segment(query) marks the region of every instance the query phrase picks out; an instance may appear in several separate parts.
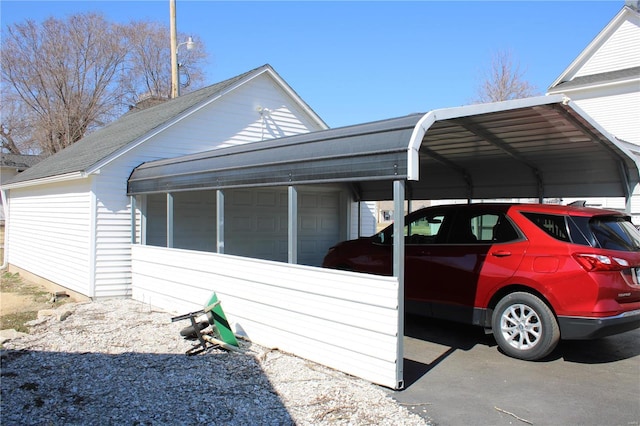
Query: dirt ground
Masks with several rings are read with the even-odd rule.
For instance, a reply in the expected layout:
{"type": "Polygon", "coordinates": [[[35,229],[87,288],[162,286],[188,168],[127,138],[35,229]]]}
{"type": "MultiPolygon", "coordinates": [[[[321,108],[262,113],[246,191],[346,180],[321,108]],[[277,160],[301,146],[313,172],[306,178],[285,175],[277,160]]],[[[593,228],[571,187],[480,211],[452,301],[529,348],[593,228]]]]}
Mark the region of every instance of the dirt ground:
{"type": "Polygon", "coordinates": [[[18,273],[2,272],[0,282],[0,330],[13,329],[20,332],[28,332],[28,328],[24,324],[37,318],[38,311],[42,310],[55,308],[65,303],[72,301],[70,297],[66,297],[62,295],[55,296],[44,287],[24,279],[18,273]]]}

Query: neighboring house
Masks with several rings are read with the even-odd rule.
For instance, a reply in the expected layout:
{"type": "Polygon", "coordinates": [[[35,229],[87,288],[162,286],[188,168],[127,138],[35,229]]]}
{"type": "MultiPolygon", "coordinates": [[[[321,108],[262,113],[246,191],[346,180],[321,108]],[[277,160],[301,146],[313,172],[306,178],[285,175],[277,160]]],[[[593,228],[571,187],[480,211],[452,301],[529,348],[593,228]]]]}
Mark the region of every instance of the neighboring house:
{"type": "MultiPolygon", "coordinates": [[[[564,94],[591,117],[610,134],[621,140],[640,147],[640,77],[640,14],[636,3],[631,2],[624,7],[548,88],[547,95],[564,94]]],[[[640,224],[640,188],[636,188],[629,207],[625,205],[625,199],[621,197],[584,198],[589,205],[630,211],[636,224],[640,224]]],[[[381,202],[378,207],[379,229],[389,224],[393,211],[393,205],[388,202],[381,202]]],[[[424,206],[439,204],[463,203],[467,200],[414,201],[411,206],[412,211],[424,206]]],[[[555,202],[570,203],[577,198],[545,199],[546,202],[555,202]]],[[[538,202],[534,199],[513,198],[503,200],[517,202],[538,202]]]]}
{"type": "MultiPolygon", "coordinates": [[[[3,183],[8,181],[14,177],[19,173],[25,170],[43,159],[43,156],[33,155],[25,155],[0,152],[0,189],[3,183]]],[[[4,246],[5,224],[5,202],[1,192],[0,195],[0,259],[4,259],[4,246]]]]}
{"type": "MultiPolygon", "coordinates": [[[[18,173],[22,172],[42,160],[45,156],[33,155],[27,155],[15,154],[0,152],[0,188],[5,183],[15,177],[18,173]]],[[[0,221],[4,222],[5,216],[3,199],[0,198],[0,221]]]]}
{"type": "MultiPolygon", "coordinates": [[[[638,9],[638,2],[632,2],[623,8],[548,88],[547,94],[565,94],[607,131],[618,139],[640,146],[640,13],[638,9]]],[[[599,198],[587,200],[591,204],[621,209],[625,209],[624,200],[617,198],[599,198]]],[[[631,210],[636,222],[640,224],[640,193],[637,188],[631,202],[631,210]]]]}
{"type": "Polygon", "coordinates": [[[46,157],[37,155],[27,155],[15,154],[0,152],[0,185],[6,182],[18,174],[39,162],[46,157]]]}
{"type": "Polygon", "coordinates": [[[2,188],[7,201],[7,247],[5,261],[12,268],[26,272],[91,298],[126,297],[131,295],[131,200],[127,195],[126,180],[136,166],[149,161],[186,155],[213,149],[303,133],[328,128],[321,119],[268,64],[246,73],[143,110],[132,110],[113,123],[88,135],[76,143],[3,183],[2,188]]]}

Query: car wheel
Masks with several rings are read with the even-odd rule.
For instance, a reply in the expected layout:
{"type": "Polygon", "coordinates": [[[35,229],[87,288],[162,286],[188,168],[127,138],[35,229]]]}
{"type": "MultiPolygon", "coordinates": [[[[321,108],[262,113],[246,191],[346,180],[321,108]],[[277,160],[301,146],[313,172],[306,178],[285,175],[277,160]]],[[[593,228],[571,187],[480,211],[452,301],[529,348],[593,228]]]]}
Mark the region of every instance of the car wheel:
{"type": "Polygon", "coordinates": [[[498,345],[507,355],[524,360],[537,360],[549,354],[556,346],[559,340],[560,334],[558,323],[551,309],[539,298],[532,294],[524,292],[515,292],[507,295],[497,304],[493,314],[492,323],[493,334],[498,345]]]}

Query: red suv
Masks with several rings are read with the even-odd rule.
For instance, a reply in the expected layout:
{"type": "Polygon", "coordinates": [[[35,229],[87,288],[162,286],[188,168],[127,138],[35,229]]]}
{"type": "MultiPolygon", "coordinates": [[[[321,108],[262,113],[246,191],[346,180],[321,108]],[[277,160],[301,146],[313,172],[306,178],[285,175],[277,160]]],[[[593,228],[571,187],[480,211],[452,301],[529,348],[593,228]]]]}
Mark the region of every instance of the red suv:
{"type": "MultiPolygon", "coordinates": [[[[491,329],[500,348],[510,356],[528,360],[540,359],[552,351],[560,339],[592,339],[640,328],[640,234],[627,215],[617,211],[582,207],[538,204],[468,204],[430,207],[409,214],[405,220],[405,312],[468,323],[491,329]]],[[[392,275],[393,225],[373,236],[340,243],[329,250],[322,264],[326,267],[385,275],[392,275]]]]}

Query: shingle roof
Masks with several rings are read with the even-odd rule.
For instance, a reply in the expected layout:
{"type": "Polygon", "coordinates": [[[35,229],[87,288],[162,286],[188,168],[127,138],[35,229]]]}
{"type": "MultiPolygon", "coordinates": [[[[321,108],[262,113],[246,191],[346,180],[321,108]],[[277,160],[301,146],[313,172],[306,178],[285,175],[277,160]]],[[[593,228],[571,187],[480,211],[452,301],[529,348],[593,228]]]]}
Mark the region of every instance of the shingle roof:
{"type": "Polygon", "coordinates": [[[640,67],[634,67],[625,69],[577,77],[569,81],[560,82],[556,86],[548,88],[550,91],[552,88],[554,92],[568,88],[579,87],[585,85],[590,85],[602,83],[610,83],[618,80],[623,81],[632,78],[636,78],[640,77],[640,67]]]}
{"type": "Polygon", "coordinates": [[[25,170],[39,162],[43,160],[46,157],[39,155],[26,155],[6,153],[0,153],[0,167],[7,167],[16,168],[20,171],[25,170]]]}
{"type": "Polygon", "coordinates": [[[150,108],[137,111],[133,110],[125,114],[121,118],[94,132],[89,134],[74,144],[45,159],[9,180],[8,184],[46,178],[72,173],[85,171],[102,160],[159,127],[168,121],[182,114],[216,96],[233,85],[250,76],[272,68],[267,64],[226,80],[181,96],[150,108]]]}

